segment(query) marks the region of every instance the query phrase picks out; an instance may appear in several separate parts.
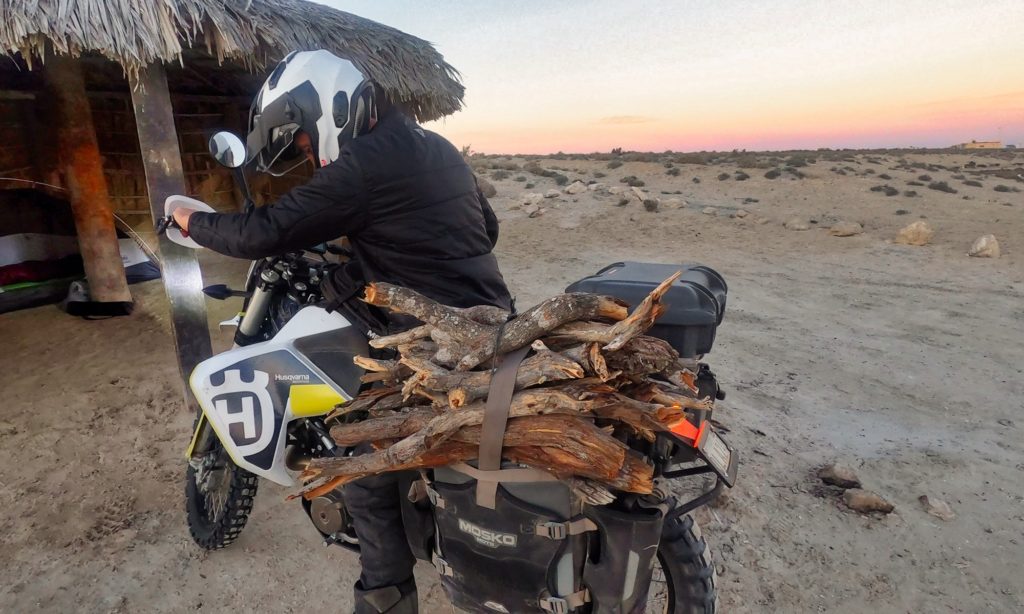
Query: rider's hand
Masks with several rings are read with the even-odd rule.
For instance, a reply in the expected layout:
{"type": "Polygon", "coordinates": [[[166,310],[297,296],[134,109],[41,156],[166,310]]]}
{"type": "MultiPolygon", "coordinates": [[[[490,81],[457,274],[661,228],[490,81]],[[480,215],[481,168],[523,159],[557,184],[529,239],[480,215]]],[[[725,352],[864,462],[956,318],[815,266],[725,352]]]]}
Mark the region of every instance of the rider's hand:
{"type": "Polygon", "coordinates": [[[192,214],[195,210],[183,207],[174,210],[173,215],[175,221],[181,229],[182,233],[187,236],[189,219],[192,214]]]}

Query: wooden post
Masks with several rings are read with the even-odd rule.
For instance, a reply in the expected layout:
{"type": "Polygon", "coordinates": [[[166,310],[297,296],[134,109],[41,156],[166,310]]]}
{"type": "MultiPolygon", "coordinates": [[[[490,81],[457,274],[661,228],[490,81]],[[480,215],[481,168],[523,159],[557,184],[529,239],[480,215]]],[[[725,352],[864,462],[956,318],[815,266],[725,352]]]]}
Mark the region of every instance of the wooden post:
{"type": "Polygon", "coordinates": [[[53,95],[60,152],[60,163],[64,170],[91,299],[100,302],[132,302],[119,249],[110,201],[90,108],[79,61],[67,55],[50,55],[45,63],[44,73],[48,88],[53,95]]]}
{"type": "MultiPolygon", "coordinates": [[[[168,196],[186,193],[180,150],[175,127],[172,107],[164,67],[159,64],[150,64],[129,77],[134,110],[145,173],[151,213],[154,221],[164,216],[164,202],[168,196]]],[[[192,410],[199,409],[187,384],[188,378],[197,363],[211,356],[212,352],[200,271],[195,252],[161,237],[160,246],[163,279],[170,306],[172,327],[178,359],[178,366],[185,385],[185,399],[192,410]]]]}

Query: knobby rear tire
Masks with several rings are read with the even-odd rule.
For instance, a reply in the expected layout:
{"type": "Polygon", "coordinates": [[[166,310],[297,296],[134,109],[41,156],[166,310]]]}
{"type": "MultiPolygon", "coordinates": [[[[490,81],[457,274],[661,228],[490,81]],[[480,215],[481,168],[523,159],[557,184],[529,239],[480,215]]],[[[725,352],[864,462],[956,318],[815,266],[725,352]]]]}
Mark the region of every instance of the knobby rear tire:
{"type": "Polygon", "coordinates": [[[710,551],[698,525],[688,513],[666,521],[662,533],[662,538],[658,551],[659,562],[666,577],[669,593],[669,607],[668,614],[715,614],[717,603],[717,575],[710,551]]]}

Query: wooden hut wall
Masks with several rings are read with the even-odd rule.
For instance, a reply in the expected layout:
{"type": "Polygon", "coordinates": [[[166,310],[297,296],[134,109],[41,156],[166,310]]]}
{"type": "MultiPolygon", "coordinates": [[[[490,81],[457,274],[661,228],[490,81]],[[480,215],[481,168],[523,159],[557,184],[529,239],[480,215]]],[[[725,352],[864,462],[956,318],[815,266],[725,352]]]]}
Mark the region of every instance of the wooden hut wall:
{"type": "MultiPolygon", "coordinates": [[[[208,203],[219,211],[237,211],[241,200],[241,193],[236,185],[231,171],[219,165],[208,153],[208,138],[217,130],[228,130],[244,135],[248,104],[244,97],[225,96],[171,95],[188,195],[208,203]]],[[[147,189],[130,95],[126,92],[89,92],[92,115],[114,212],[132,226],[145,227],[150,221],[147,189]]],[[[0,177],[61,185],[55,135],[46,133],[48,109],[31,93],[0,91],[0,177]]],[[[254,198],[260,203],[268,202],[306,179],[312,170],[306,165],[284,177],[257,176],[253,181],[254,198]]],[[[0,181],[0,189],[26,188],[23,181],[0,181]]]]}

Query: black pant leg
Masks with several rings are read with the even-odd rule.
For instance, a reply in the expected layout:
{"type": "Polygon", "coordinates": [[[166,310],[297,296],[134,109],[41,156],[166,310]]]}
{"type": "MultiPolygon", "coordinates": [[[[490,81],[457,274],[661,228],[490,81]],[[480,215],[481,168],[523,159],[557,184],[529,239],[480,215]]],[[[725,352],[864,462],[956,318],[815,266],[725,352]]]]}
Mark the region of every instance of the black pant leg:
{"type": "Polygon", "coordinates": [[[363,588],[368,590],[401,584],[412,577],[415,561],[406,539],[402,516],[398,473],[386,473],[361,479],[344,486],[344,495],[347,509],[351,515],[355,530],[360,542],[362,571],[360,579],[363,588]]]}

